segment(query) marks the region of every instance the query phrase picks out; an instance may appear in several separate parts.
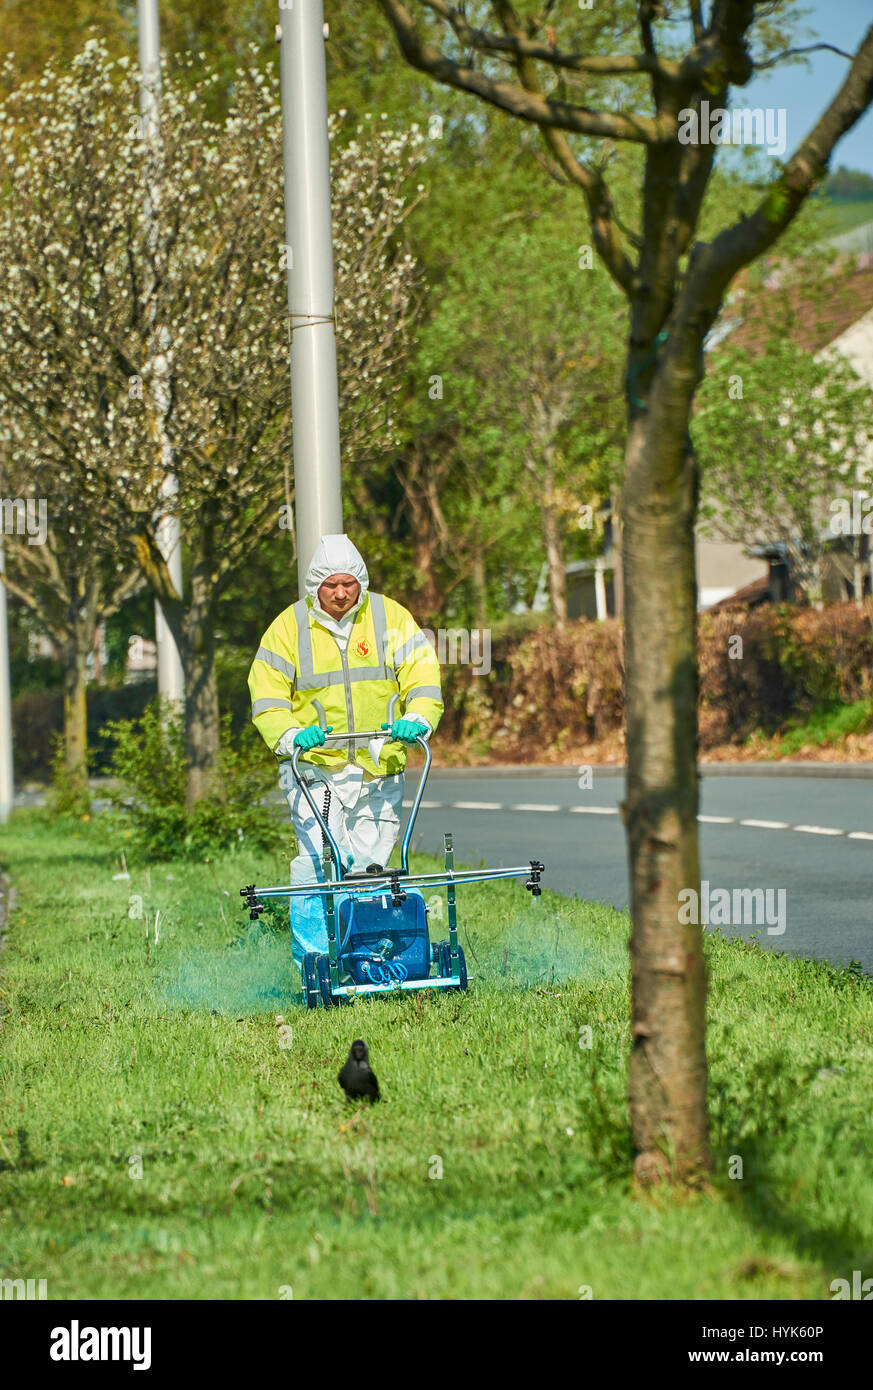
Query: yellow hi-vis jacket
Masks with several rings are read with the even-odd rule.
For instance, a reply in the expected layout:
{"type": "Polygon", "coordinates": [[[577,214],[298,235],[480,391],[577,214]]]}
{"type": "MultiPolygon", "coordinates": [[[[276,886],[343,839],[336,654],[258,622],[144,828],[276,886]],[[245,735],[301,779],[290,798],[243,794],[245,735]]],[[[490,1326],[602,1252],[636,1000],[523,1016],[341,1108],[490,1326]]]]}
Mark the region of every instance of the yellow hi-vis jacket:
{"type": "MultiPolygon", "coordinates": [[[[334,733],[379,730],[388,719],[392,696],[398,696],[392,716],[420,714],[435,730],[443,710],[438,656],[408,610],[388,597],[368,590],[355,616],[345,653],[332,634],[313,617],[310,599],[301,599],[281,612],[264,634],[248,676],[254,724],[272,751],[288,729],[317,723],[332,726],[334,733]]],[[[378,765],[373,762],[365,739],[350,738],[348,742],[326,744],[306,753],[304,760],[334,770],[353,760],[372,776],[392,775],[405,768],[407,746],[395,740],[383,745],[378,765]]]]}

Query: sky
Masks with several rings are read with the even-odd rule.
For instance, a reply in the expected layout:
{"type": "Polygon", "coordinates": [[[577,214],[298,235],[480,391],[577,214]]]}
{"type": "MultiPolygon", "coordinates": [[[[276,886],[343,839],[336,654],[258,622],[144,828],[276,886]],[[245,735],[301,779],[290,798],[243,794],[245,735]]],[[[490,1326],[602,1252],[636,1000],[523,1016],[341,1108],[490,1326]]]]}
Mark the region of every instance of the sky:
{"type": "MultiPolygon", "coordinates": [[[[786,108],[787,158],[818,118],[834,96],[848,69],[848,60],[827,51],[808,55],[809,67],[798,65],[782,66],[754,80],[742,89],[734,89],[731,96],[733,106],[786,108]]],[[[799,47],[814,42],[829,42],[850,53],[855,52],[866,30],[873,21],[873,0],[807,0],[807,7],[811,12],[803,23],[815,36],[796,40],[799,47]]],[[[830,164],[832,171],[841,164],[873,175],[873,110],[869,110],[835,148],[830,164]]]]}

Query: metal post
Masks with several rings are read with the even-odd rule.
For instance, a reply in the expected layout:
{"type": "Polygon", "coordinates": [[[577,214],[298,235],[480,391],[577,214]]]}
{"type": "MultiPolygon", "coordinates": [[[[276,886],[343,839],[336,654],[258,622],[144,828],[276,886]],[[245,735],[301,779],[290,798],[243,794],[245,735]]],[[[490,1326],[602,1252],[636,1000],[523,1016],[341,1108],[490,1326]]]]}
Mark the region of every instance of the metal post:
{"type": "MultiPolygon", "coordinates": [[[[5,585],[0,577],[0,824],[6,823],[12,811],[14,794],[12,728],[11,695],[9,660],[9,638],[7,614],[7,597],[5,585]]],[[[5,547],[0,533],[0,576],[5,572],[5,547]]]]}
{"type": "MultiPolygon", "coordinates": [[[[138,41],[141,76],[141,111],[144,139],[149,149],[145,199],[147,236],[151,237],[160,209],[160,188],[154,173],[154,157],[159,148],[160,60],[159,17],[157,0],[138,0],[138,41]]],[[[178,705],[184,702],[184,672],[179,651],[160,604],[155,600],[158,695],[178,705]]],[[[157,523],[157,540],[177,593],[182,594],[182,544],[180,520],[177,516],[164,513],[157,523]]],[[[169,404],[168,365],[165,354],[169,343],[169,333],[165,327],[158,327],[155,335],[158,348],[150,363],[154,399],[161,420],[169,404]]],[[[160,427],[161,457],[165,472],[161,493],[168,500],[175,497],[179,485],[172,471],[172,449],[164,431],[160,427]]]]}
{"type": "MultiPolygon", "coordinates": [[[[328,891],[325,898],[329,968],[329,975],[332,991],[339,988],[339,971],[338,928],[337,917],[338,905],[332,891],[328,891]]],[[[333,881],[333,863],[329,844],[325,843],[323,849],[323,872],[325,881],[329,886],[333,881]]]]}
{"type": "Polygon", "coordinates": [[[296,529],[300,597],[305,596],[305,572],[322,535],[343,532],[331,211],[323,0],[279,0],[279,26],[285,209],[285,248],[291,339],[291,369],[296,529]]]}
{"type": "Polygon", "coordinates": [[[447,893],[449,944],[452,977],[459,977],[459,965],[456,902],[454,878],[454,868],[453,837],[451,832],[445,832],[444,836],[446,884],[447,893]]]}
{"type": "Polygon", "coordinates": [[[604,565],[603,557],[597,557],[595,561],[594,575],[596,618],[598,622],[604,621],[608,615],[604,565]]]}
{"type": "Polygon", "coordinates": [[[622,530],[622,506],[620,493],[616,493],[610,498],[612,521],[613,573],[613,611],[615,617],[624,617],[624,586],[622,530]]]}

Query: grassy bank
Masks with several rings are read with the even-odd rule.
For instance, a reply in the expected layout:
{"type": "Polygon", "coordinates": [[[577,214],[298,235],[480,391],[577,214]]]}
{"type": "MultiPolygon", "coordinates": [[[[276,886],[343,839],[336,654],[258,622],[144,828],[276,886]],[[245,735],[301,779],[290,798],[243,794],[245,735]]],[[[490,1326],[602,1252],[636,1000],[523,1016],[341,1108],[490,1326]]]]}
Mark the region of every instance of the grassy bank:
{"type": "Polygon", "coordinates": [[[861,225],[873,225],[873,199],[829,200],[828,209],[829,236],[835,236],[861,225]]]}
{"type": "Polygon", "coordinates": [[[521,887],[498,884],[460,890],[471,983],[469,993],[363,1002],[348,1010],[303,1012],[286,931],[248,924],[237,891],[246,882],[284,881],[288,863],[235,851],[214,864],[153,866],[118,880],[120,833],[106,818],[50,826],[36,813],[20,813],[0,835],[0,859],[18,889],[0,967],[0,1275],[47,1279],[51,1298],[300,1298],[576,1298],[589,1286],[594,1298],[829,1298],[829,1280],[873,1269],[869,1158],[873,1135],[873,989],[866,979],[709,937],[711,1097],[718,1178],[708,1194],[636,1196],[628,1181],[631,1153],[625,1099],[628,1047],[627,918],[618,911],[546,894],[535,904],[521,887]],[[335,1077],[352,1037],[365,1036],[386,1100],[361,1114],[345,1105],[335,1077]],[[275,1014],[291,1025],[290,1047],[280,1046],[275,1014]]]}

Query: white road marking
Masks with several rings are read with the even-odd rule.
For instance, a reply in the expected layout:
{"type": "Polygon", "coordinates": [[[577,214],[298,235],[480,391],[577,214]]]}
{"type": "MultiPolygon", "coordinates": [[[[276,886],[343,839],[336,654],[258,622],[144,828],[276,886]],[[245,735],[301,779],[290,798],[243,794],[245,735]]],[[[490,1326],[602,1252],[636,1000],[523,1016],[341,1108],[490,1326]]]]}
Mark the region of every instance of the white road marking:
{"type": "MultiPolygon", "coordinates": [[[[421,810],[454,809],[470,811],[502,811],[608,815],[619,816],[620,808],[611,806],[573,806],[565,807],[551,803],[521,803],[509,804],[494,802],[445,802],[423,800],[420,804],[421,810]]],[[[708,824],[739,825],[745,827],[777,830],[869,841],[873,841],[873,832],[861,831],[848,831],[834,827],[807,825],[793,825],[788,822],[757,819],[738,819],[733,817],[701,814],[697,818],[699,822],[708,824]]],[[[403,806],[410,809],[413,804],[413,799],[404,799],[403,806]]]]}

